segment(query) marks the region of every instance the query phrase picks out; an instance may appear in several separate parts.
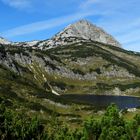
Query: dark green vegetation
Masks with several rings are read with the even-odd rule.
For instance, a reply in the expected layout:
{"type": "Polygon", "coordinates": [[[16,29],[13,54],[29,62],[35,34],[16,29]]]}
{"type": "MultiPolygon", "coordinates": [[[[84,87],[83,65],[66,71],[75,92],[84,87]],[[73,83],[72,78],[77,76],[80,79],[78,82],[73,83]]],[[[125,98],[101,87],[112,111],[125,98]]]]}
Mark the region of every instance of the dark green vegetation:
{"type": "Polygon", "coordinates": [[[2,104],[0,106],[0,139],[3,140],[18,140],[16,139],[23,140],[31,140],[32,138],[37,139],[45,139],[45,135],[43,135],[44,127],[41,123],[36,117],[30,118],[23,114],[25,113],[22,112],[18,113],[18,111],[12,111],[11,109],[5,108],[5,106],[6,105],[2,104]]]}
{"type": "MultiPolygon", "coordinates": [[[[0,46],[0,59],[1,73],[5,72],[6,73],[12,72],[14,75],[18,75],[19,79],[24,80],[24,85],[31,86],[35,91],[35,88],[42,93],[46,92],[46,90],[51,93],[52,89],[60,94],[77,93],[81,94],[81,93],[85,94],[90,93],[95,94],[130,95],[135,95],[139,96],[140,88],[140,65],[139,63],[140,59],[140,55],[131,51],[127,51],[123,49],[91,41],[92,42],[82,42],[80,43],[74,43],[70,45],[61,46],[47,50],[42,50],[27,48],[18,47],[7,45],[9,46],[0,46]]],[[[9,76],[7,74],[0,83],[10,82],[9,76]]],[[[17,83],[16,76],[14,80],[16,84],[22,83],[21,82],[17,83]]],[[[15,87],[12,86],[12,91],[16,92],[15,91],[15,87]]],[[[30,91],[30,95],[35,94],[35,92],[30,91]]],[[[16,90],[17,94],[19,94],[18,88],[16,90]]],[[[28,89],[25,90],[28,92],[28,89]]]]}
{"type": "Polygon", "coordinates": [[[109,95],[107,94],[116,95],[123,95],[140,96],[140,55],[135,53],[111,46],[110,46],[96,42],[82,42],[80,43],[74,43],[70,45],[61,46],[57,48],[53,48],[48,50],[43,50],[19,47],[8,45],[0,45],[0,99],[6,108],[1,107],[2,126],[1,135],[1,139],[7,139],[7,137],[13,139],[30,139],[32,136],[35,139],[48,139],[52,140],[63,139],[69,140],[70,139],[79,139],[92,140],[90,139],[111,140],[116,136],[116,140],[125,139],[134,139],[138,138],[140,132],[139,129],[139,118],[137,115],[130,123],[118,115],[118,110],[113,106],[109,107],[104,116],[100,115],[96,107],[71,101],[60,96],[57,94],[86,94],[109,95]],[[95,116],[86,121],[87,116],[95,116]],[[9,119],[7,114],[9,114],[9,119]]]}
{"type": "Polygon", "coordinates": [[[6,139],[15,140],[32,140],[30,139],[39,140],[139,140],[140,138],[140,115],[137,114],[131,121],[125,121],[123,118],[122,114],[120,114],[118,109],[114,104],[109,106],[104,114],[101,119],[95,119],[94,116],[91,117],[82,122],[82,126],[78,128],[73,129],[69,127],[68,126],[67,124],[62,122],[58,120],[56,116],[53,114],[49,121],[44,122],[36,117],[30,118],[30,117],[23,114],[22,112],[15,111],[11,110],[13,109],[5,108],[5,103],[7,102],[3,102],[0,106],[0,139],[3,140],[8,140],[6,139]]]}
{"type": "Polygon", "coordinates": [[[83,106],[71,103],[72,102],[52,94],[52,90],[60,94],[89,94],[87,93],[95,94],[130,95],[135,96],[135,95],[139,96],[140,90],[140,55],[133,52],[128,51],[116,47],[103,44],[96,42],[82,42],[80,43],[74,43],[70,45],[61,46],[47,50],[42,50],[12,46],[8,45],[0,45],[0,96],[6,98],[16,105],[16,107],[14,107],[24,111],[28,114],[33,115],[39,113],[42,118],[46,118],[45,116],[53,112],[60,116],[60,119],[65,119],[67,115],[68,117],[67,121],[72,119],[75,117],[69,117],[73,114],[78,117],[76,118],[82,121],[86,113],[91,113],[91,111],[82,111],[83,106]],[[73,111],[78,109],[80,111],[73,111]]]}
{"type": "MultiPolygon", "coordinates": [[[[86,42],[80,44],[76,43],[72,45],[65,46],[56,48],[41,52],[40,53],[47,55],[51,54],[51,58],[54,57],[53,61],[54,60],[56,60],[57,64],[58,65],[66,68],[71,71],[71,73],[65,72],[69,74],[66,76],[60,75],[57,73],[55,73],[55,76],[52,80],[58,83],[59,82],[64,81],[62,82],[66,85],[64,86],[68,85],[66,89],[61,91],[61,87],[59,92],[67,93],[84,93],[103,94],[107,94],[111,92],[112,94],[116,94],[118,93],[113,93],[113,89],[114,90],[116,86],[120,91],[118,94],[138,95],[139,97],[139,91],[140,83],[139,85],[140,78],[139,80],[140,74],[140,66],[139,64],[140,58],[139,54],[132,52],[127,51],[120,48],[117,48],[112,46],[108,46],[100,43],[94,42],[86,42]],[[105,89],[100,88],[100,83],[104,87],[105,85],[105,89]],[[73,77],[73,72],[77,76],[73,77]],[[67,88],[72,85],[74,86],[71,88],[67,88]],[[69,76],[70,73],[71,76],[69,76]],[[57,60],[62,60],[60,61],[57,60]]],[[[58,90],[59,91],[59,86],[55,86],[58,87],[57,91],[58,90]]]]}

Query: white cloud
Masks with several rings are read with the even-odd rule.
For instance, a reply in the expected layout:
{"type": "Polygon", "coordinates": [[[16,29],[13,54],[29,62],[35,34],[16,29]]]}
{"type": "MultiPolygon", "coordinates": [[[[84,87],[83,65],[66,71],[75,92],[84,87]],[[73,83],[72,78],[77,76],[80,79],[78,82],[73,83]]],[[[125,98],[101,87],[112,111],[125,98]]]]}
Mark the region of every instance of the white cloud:
{"type": "Polygon", "coordinates": [[[88,11],[90,12],[80,13],[76,13],[71,15],[63,16],[65,17],[60,17],[48,20],[42,21],[37,22],[29,24],[14,28],[15,29],[11,29],[0,34],[3,36],[7,38],[21,35],[29,34],[35,32],[44,30],[59,26],[65,24],[67,24],[76,20],[81,19],[88,16],[93,15],[93,12],[88,11]]]}
{"type": "MultiPolygon", "coordinates": [[[[96,11],[90,10],[82,11],[80,10],[79,12],[71,14],[72,15],[66,15],[62,17],[59,17],[47,20],[39,21],[32,23],[24,25],[22,25],[18,27],[5,31],[1,33],[0,34],[0,35],[4,37],[9,38],[22,35],[29,34],[40,31],[53,28],[59,26],[70,23],[77,20],[93,15],[96,15],[97,14],[96,11]]],[[[21,1],[19,0],[14,0],[12,1],[16,3],[16,1],[21,1]]],[[[9,0],[3,0],[3,1],[7,2],[5,1],[11,1],[9,0]]],[[[26,0],[22,0],[25,2],[26,4],[26,0]]],[[[13,3],[9,3],[9,5],[11,4],[13,3]]],[[[29,0],[30,3],[31,0],[29,0]]]]}
{"type": "Polygon", "coordinates": [[[15,8],[21,9],[25,8],[29,8],[31,5],[31,0],[3,0],[1,1],[8,5],[15,8]]]}
{"type": "Polygon", "coordinates": [[[88,9],[91,5],[96,4],[100,2],[100,0],[85,0],[87,1],[83,1],[79,6],[80,9],[83,10],[87,10],[87,7],[88,9]]]}
{"type": "Polygon", "coordinates": [[[118,37],[119,41],[120,39],[122,43],[125,44],[132,44],[132,43],[140,40],[140,35],[139,37],[140,33],[140,30],[138,29],[136,30],[130,31],[129,33],[127,32],[119,36],[118,37]]]}

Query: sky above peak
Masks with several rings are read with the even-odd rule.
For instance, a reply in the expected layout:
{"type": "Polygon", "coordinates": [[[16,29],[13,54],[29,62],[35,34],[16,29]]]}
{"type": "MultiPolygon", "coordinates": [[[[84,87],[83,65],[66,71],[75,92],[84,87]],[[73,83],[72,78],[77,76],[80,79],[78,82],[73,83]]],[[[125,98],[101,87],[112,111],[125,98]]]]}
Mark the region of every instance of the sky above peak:
{"type": "Polygon", "coordinates": [[[140,52],[140,17],[139,13],[140,9],[140,1],[138,0],[79,0],[23,0],[0,0],[0,15],[1,19],[0,26],[0,35],[12,41],[20,41],[39,40],[46,39],[51,37],[55,34],[60,31],[64,28],[69,24],[73,23],[81,19],[85,19],[88,20],[94,24],[101,27],[116,38],[122,45],[126,49],[140,52]]]}

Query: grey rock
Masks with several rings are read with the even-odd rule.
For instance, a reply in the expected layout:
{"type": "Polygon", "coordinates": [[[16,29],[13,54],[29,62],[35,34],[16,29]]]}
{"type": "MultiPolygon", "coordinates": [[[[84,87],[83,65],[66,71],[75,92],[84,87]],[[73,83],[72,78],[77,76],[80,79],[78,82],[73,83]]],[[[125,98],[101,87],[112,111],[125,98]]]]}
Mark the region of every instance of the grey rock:
{"type": "Polygon", "coordinates": [[[42,41],[39,43],[38,44],[38,48],[45,49],[47,49],[59,46],[75,43],[89,41],[95,41],[106,44],[118,47],[121,47],[121,45],[114,37],[107,33],[101,28],[85,20],[81,20],[75,23],[70,25],[50,39],[51,40],[42,41]]]}
{"type": "Polygon", "coordinates": [[[11,44],[11,42],[7,40],[2,37],[0,37],[0,44],[2,44],[6,45],[11,44]]]}

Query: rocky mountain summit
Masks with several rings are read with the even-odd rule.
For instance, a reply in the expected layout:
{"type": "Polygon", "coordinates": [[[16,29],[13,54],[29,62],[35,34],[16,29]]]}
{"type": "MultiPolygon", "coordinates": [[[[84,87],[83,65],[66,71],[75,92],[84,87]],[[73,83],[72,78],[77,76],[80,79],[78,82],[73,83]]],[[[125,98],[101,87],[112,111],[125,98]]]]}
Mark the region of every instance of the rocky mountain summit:
{"type": "Polygon", "coordinates": [[[48,48],[50,48],[54,47],[68,44],[76,42],[85,41],[95,41],[110,45],[118,47],[121,47],[121,44],[110,35],[107,33],[102,29],[96,26],[88,21],[84,20],[81,20],[73,24],[68,25],[66,28],[57,34],[49,40],[40,42],[38,45],[39,47],[48,46],[48,48]]]}
{"type": "MultiPolygon", "coordinates": [[[[31,47],[34,49],[42,49],[44,50],[59,46],[66,45],[74,43],[91,41],[95,41],[106,44],[118,47],[121,47],[121,44],[110,35],[107,33],[102,29],[96,26],[88,21],[84,20],[81,20],[73,24],[68,25],[66,28],[51,38],[51,39],[39,41],[21,42],[11,43],[14,47],[15,46],[30,47],[31,47]]],[[[5,44],[10,44],[10,42],[7,41],[1,38],[0,43],[5,44]]]]}

